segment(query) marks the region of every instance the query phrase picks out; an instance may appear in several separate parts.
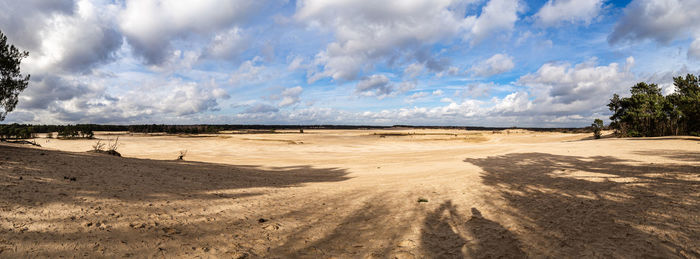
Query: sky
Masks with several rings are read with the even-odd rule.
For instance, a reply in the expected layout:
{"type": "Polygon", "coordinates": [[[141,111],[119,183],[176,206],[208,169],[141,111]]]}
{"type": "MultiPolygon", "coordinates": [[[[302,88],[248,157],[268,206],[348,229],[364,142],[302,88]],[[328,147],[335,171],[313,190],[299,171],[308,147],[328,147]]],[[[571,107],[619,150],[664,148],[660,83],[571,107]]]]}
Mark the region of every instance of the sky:
{"type": "Polygon", "coordinates": [[[3,123],[62,124],[275,124],[420,125],[554,127],[578,127],[590,125],[595,118],[607,119],[610,113],[605,106],[614,92],[626,97],[632,84],[642,81],[659,84],[667,94],[673,92],[672,77],[689,73],[700,74],[700,0],[404,0],[390,1],[362,0],[171,0],[22,0],[0,0],[0,29],[8,38],[9,42],[31,54],[21,64],[21,72],[31,74],[29,86],[20,96],[18,105],[3,123]]]}

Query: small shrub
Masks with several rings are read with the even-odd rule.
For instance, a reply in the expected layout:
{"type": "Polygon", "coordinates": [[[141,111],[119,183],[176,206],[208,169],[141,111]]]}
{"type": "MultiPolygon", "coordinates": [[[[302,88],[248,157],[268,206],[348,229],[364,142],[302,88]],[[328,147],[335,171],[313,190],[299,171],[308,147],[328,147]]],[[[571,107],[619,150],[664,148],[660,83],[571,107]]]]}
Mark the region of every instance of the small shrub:
{"type": "Polygon", "coordinates": [[[105,143],[100,140],[99,140],[91,147],[93,148],[92,152],[101,153],[117,156],[121,157],[120,153],[116,151],[118,147],[118,138],[119,140],[118,136],[113,143],[110,139],[107,143],[105,143]]]}
{"type": "Polygon", "coordinates": [[[602,130],[604,126],[603,121],[599,119],[595,119],[593,124],[591,126],[593,129],[594,138],[596,139],[600,139],[602,134],[601,133],[602,130]]]}
{"type": "Polygon", "coordinates": [[[184,156],[187,154],[187,150],[181,150],[179,153],[179,155],[177,159],[178,160],[183,160],[184,156]]]}
{"type": "Polygon", "coordinates": [[[92,147],[94,152],[104,151],[104,149],[106,145],[105,143],[101,142],[101,140],[98,140],[92,147]]]}
{"type": "Polygon", "coordinates": [[[116,152],[118,145],[119,138],[118,136],[112,144],[111,140],[108,142],[107,147],[108,147],[107,150],[108,151],[116,152]]]}
{"type": "Polygon", "coordinates": [[[418,203],[428,202],[428,200],[424,198],[418,198],[418,202],[417,200],[418,203]]]}

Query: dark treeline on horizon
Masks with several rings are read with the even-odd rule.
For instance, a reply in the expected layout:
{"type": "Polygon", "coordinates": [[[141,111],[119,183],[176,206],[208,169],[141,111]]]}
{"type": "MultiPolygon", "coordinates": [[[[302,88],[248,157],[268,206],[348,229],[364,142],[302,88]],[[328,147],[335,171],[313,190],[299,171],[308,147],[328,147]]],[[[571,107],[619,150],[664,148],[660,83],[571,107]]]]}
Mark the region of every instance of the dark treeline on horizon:
{"type": "Polygon", "coordinates": [[[404,125],[382,126],[356,125],[288,125],[242,124],[207,124],[185,125],[149,124],[129,125],[112,125],[90,124],[60,125],[43,125],[21,124],[13,123],[15,124],[0,124],[0,138],[5,139],[22,139],[33,138],[36,133],[57,133],[56,137],[63,138],[92,138],[94,135],[94,131],[124,131],[134,133],[158,133],[181,134],[196,134],[217,133],[221,131],[250,130],[263,130],[267,131],[282,130],[319,129],[380,129],[401,128],[424,129],[445,129],[468,130],[493,130],[522,129],[534,131],[582,132],[589,132],[591,127],[573,128],[546,128],[524,127],[490,127],[468,126],[422,126],[404,125]]]}

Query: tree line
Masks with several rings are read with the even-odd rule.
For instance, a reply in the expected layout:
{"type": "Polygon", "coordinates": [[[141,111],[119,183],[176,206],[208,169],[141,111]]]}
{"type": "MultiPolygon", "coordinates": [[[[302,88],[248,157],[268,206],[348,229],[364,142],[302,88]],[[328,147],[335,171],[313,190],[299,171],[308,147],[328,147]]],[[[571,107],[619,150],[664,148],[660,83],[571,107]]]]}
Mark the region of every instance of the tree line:
{"type": "Polygon", "coordinates": [[[24,139],[35,138],[37,133],[51,133],[56,132],[58,138],[63,138],[67,139],[76,138],[94,138],[94,131],[99,130],[104,130],[105,126],[101,125],[90,124],[68,125],[63,126],[51,125],[39,125],[21,124],[13,123],[15,124],[0,125],[0,139],[24,139]]]}
{"type": "Polygon", "coordinates": [[[662,93],[662,89],[655,84],[640,82],[630,88],[631,97],[621,97],[615,93],[607,106],[613,113],[610,118],[611,122],[609,127],[614,130],[619,137],[647,137],[677,135],[689,135],[700,136],[700,81],[697,75],[688,74],[684,77],[674,77],[673,82],[675,89],[673,93],[665,96],[662,93]]]}
{"type": "Polygon", "coordinates": [[[223,129],[222,127],[209,125],[159,125],[153,124],[151,125],[132,125],[128,126],[128,131],[136,133],[158,133],[162,132],[172,134],[194,134],[213,133],[217,133],[223,129]]]}
{"type": "Polygon", "coordinates": [[[46,133],[50,134],[57,133],[56,137],[65,139],[82,138],[94,138],[94,131],[126,131],[134,133],[160,133],[160,132],[172,134],[192,134],[217,133],[223,129],[222,127],[209,125],[116,125],[81,124],[73,125],[39,125],[21,124],[13,123],[15,124],[0,125],[0,139],[25,139],[34,138],[37,133],[46,133]]]}

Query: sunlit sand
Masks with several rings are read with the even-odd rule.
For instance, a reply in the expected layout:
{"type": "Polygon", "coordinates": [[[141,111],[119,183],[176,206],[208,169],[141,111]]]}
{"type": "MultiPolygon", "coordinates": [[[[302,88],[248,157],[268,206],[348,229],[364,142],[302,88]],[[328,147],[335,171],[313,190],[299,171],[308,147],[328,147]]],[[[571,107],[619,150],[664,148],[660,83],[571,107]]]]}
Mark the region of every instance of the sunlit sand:
{"type": "Polygon", "coordinates": [[[396,130],[331,130],[279,131],[273,134],[158,135],[100,132],[95,137],[104,140],[119,138],[121,157],[87,152],[97,140],[64,140],[36,138],[42,148],[11,144],[0,144],[0,257],[14,258],[76,256],[99,257],[303,257],[310,258],[541,257],[699,257],[700,249],[700,138],[684,137],[591,140],[590,134],[530,132],[522,130],[484,131],[400,129],[396,130]],[[184,160],[175,160],[186,149],[184,160]]]}

